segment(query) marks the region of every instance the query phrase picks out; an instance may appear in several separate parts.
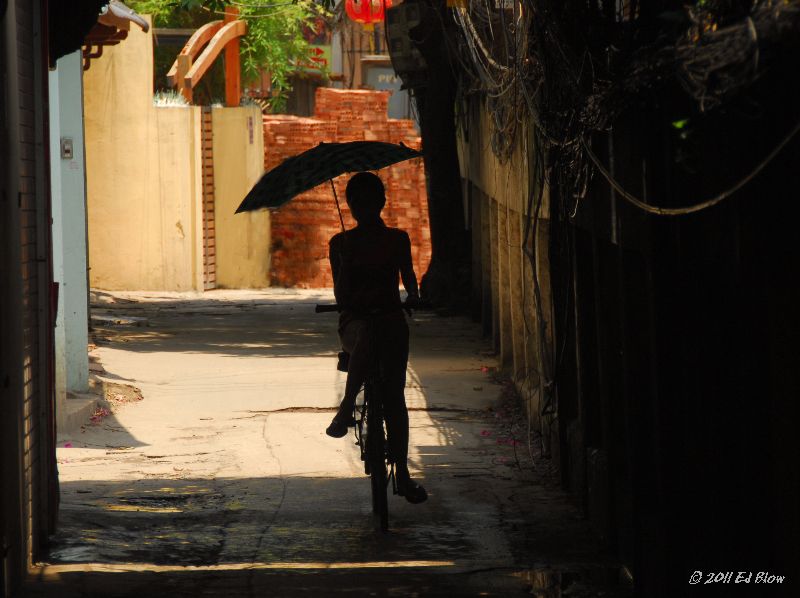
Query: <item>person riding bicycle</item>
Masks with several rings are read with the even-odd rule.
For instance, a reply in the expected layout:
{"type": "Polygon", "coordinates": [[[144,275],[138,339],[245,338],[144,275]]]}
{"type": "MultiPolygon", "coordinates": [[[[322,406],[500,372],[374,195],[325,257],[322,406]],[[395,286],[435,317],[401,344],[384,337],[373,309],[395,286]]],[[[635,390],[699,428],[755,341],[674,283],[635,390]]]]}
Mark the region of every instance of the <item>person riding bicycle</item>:
{"type": "Polygon", "coordinates": [[[346,435],[348,427],[355,425],[353,414],[356,397],[367,377],[370,363],[367,314],[372,314],[379,332],[377,342],[381,357],[383,386],[381,390],[390,456],[394,463],[398,493],[412,503],[421,503],[428,497],[425,489],[410,478],[407,462],[409,433],[409,422],[404,393],[409,345],[409,330],[405,318],[398,283],[398,274],[408,295],[405,307],[413,307],[419,300],[417,279],[412,265],[410,241],[406,231],[386,226],[380,216],[386,200],[384,187],[379,177],[371,173],[361,172],[351,178],[346,188],[346,199],[357,226],[332,237],[329,243],[329,256],[334,282],[334,291],[337,302],[342,308],[339,320],[339,335],[344,351],[349,354],[348,373],[344,396],[337,413],[326,431],[330,437],[340,438],[346,435]]]}

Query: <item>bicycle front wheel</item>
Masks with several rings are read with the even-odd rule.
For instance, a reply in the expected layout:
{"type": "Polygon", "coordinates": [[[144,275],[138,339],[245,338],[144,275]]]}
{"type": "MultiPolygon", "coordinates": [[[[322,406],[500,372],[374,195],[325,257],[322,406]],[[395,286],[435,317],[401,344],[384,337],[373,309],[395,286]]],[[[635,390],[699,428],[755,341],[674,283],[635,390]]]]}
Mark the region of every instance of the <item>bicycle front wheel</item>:
{"type": "Polygon", "coordinates": [[[385,438],[382,415],[378,406],[372,407],[376,401],[368,402],[367,425],[368,429],[367,438],[367,457],[369,465],[371,483],[373,512],[376,517],[376,525],[384,532],[388,530],[388,508],[387,493],[388,479],[386,463],[385,438]]]}

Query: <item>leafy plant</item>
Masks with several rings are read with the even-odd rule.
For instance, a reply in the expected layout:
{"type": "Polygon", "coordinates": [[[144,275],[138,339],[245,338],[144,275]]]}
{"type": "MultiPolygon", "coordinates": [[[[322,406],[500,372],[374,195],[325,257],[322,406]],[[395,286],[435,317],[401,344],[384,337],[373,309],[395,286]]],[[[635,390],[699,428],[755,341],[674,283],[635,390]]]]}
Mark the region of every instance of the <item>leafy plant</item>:
{"type": "Polygon", "coordinates": [[[156,107],[181,107],[188,106],[188,103],[184,97],[178,92],[170,90],[166,91],[160,90],[154,94],[153,102],[156,107]]]}
{"type": "Polygon", "coordinates": [[[227,5],[239,8],[240,17],[246,21],[248,28],[247,34],[243,37],[240,46],[242,77],[245,83],[257,81],[262,72],[269,72],[273,96],[270,101],[272,110],[276,111],[284,107],[288,93],[291,89],[291,78],[293,74],[302,71],[310,55],[310,46],[303,34],[305,28],[314,28],[330,16],[324,5],[310,0],[243,0],[226,2],[222,0],[129,0],[128,4],[138,12],[152,15],[156,27],[196,28],[209,21],[221,19],[227,5]]]}

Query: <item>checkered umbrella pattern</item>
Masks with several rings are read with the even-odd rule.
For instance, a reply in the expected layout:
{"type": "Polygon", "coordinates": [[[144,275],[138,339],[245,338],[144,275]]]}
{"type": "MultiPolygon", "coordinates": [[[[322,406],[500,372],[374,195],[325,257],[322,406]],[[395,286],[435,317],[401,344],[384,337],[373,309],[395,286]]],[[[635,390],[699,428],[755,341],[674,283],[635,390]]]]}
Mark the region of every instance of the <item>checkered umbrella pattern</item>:
{"type": "Polygon", "coordinates": [[[343,143],[322,143],[302,153],[284,160],[281,164],[264,174],[243,200],[236,213],[264,208],[278,208],[297,195],[344,173],[377,170],[393,164],[413,158],[422,157],[421,153],[404,145],[373,141],[355,141],[343,143]]]}

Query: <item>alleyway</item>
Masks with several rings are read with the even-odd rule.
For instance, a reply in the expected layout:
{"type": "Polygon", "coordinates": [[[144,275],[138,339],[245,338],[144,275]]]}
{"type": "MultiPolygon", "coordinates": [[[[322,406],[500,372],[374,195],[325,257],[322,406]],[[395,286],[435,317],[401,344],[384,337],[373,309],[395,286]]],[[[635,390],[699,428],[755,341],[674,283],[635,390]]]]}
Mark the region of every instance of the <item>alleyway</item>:
{"type": "Polygon", "coordinates": [[[412,348],[407,393],[411,416],[411,472],[429,489],[430,501],[417,507],[390,496],[390,534],[375,533],[369,506],[369,486],[351,438],[333,440],[323,433],[343,388],[344,376],[335,371],[336,315],[313,313],[313,303],[332,301],[325,291],[216,291],[202,295],[98,293],[94,296],[95,355],[105,370],[112,413],[101,413],[76,434],[60,438],[58,455],[61,489],[60,525],[49,558],[23,596],[352,596],[558,596],[569,587],[569,596],[624,596],[618,569],[601,558],[599,543],[541,461],[534,471],[526,440],[508,438],[508,399],[501,399],[503,386],[492,380],[493,358],[470,321],[421,313],[412,321],[412,348]]]}

